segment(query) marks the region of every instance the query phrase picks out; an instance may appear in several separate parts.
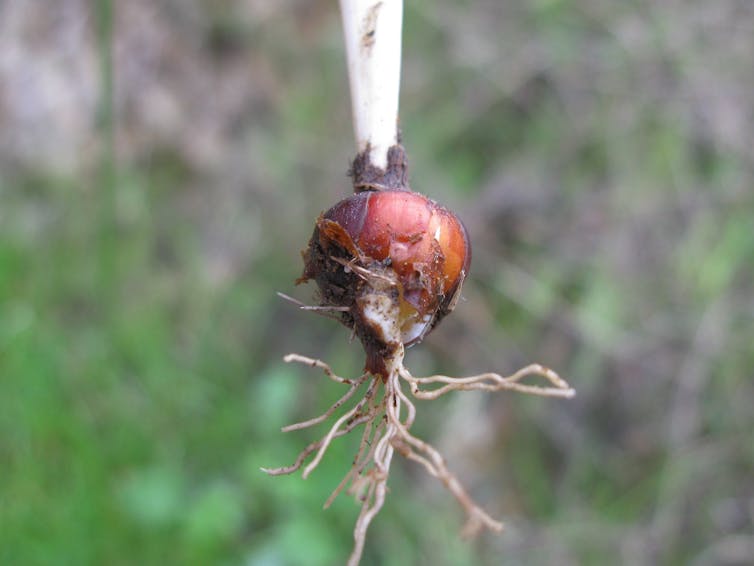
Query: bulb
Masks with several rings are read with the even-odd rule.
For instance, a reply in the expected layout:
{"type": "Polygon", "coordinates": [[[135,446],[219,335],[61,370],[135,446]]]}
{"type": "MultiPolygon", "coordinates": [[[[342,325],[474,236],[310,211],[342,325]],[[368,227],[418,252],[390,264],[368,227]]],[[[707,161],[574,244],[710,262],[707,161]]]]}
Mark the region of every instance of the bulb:
{"type": "MultiPolygon", "coordinates": [[[[372,291],[369,287],[389,279],[394,282],[390,291],[396,295],[399,328],[402,342],[406,347],[419,342],[454,308],[470,265],[471,253],[469,238],[461,221],[454,213],[423,195],[405,190],[384,190],[357,193],[341,201],[324,213],[318,221],[308,249],[304,254],[306,266],[302,280],[314,279],[318,284],[324,304],[350,309],[344,316],[344,322],[351,327],[358,323],[359,296],[372,291]],[[365,272],[375,273],[371,286],[364,276],[365,272]]],[[[368,351],[368,344],[359,328],[355,329],[368,351]]]]}

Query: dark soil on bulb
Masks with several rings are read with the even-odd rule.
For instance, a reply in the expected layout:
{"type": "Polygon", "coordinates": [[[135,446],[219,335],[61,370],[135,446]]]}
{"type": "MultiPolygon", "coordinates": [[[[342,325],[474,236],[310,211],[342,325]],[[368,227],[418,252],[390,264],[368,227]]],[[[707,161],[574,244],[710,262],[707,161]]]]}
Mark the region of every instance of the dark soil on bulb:
{"type": "MultiPolygon", "coordinates": [[[[355,269],[377,274],[387,274],[389,267],[379,261],[364,256],[343,228],[337,223],[320,216],[308,247],[303,253],[305,267],[301,278],[296,281],[297,285],[314,279],[318,287],[322,305],[333,305],[350,309],[340,313],[340,320],[347,328],[352,329],[362,344],[366,353],[365,371],[386,378],[385,360],[389,358],[399,345],[385,339],[374,325],[368,324],[361,315],[363,307],[362,301],[370,294],[376,292],[372,280],[356,273],[355,269]],[[347,269],[343,263],[353,264],[353,269],[347,269]]],[[[397,284],[385,284],[381,291],[397,304],[399,300],[399,292],[397,284]]]]}
{"type": "Polygon", "coordinates": [[[383,190],[390,189],[411,190],[408,183],[408,165],[406,152],[401,144],[397,144],[388,149],[388,159],[387,168],[384,170],[373,165],[369,159],[370,148],[355,156],[348,174],[352,179],[355,193],[373,190],[383,190]]]}

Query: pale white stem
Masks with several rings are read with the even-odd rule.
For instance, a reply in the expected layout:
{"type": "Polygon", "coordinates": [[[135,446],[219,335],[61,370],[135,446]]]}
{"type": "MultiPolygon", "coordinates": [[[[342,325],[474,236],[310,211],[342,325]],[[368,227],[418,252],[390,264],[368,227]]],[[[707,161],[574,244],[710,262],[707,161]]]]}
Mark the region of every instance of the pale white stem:
{"type": "Polygon", "coordinates": [[[370,149],[369,161],[381,169],[387,169],[387,150],[397,143],[401,56],[401,43],[403,0],[340,0],[352,103],[354,128],[358,153],[370,149]]]}

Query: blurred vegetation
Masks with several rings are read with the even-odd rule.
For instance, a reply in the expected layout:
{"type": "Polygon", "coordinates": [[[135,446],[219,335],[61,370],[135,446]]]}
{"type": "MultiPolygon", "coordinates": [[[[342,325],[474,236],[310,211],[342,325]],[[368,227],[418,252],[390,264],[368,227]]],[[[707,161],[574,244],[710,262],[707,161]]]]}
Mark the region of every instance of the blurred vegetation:
{"type": "MultiPolygon", "coordinates": [[[[281,363],[288,351],[324,358],[343,376],[360,372],[361,349],[333,322],[305,315],[275,297],[278,290],[311,301],[314,290],[292,286],[316,215],[350,191],[344,173],[353,152],[345,65],[336,2],[238,0],[98,2],[0,2],[0,564],[177,564],[326,565],[344,562],[358,506],[343,495],[327,512],[320,507],[350,463],[357,439],[340,439],[313,477],[267,478],[258,467],[288,464],[319,431],[281,434],[281,425],[318,414],[337,396],[337,387],[315,372],[281,363]]],[[[507,371],[534,360],[557,368],[579,391],[573,402],[468,394],[419,405],[418,433],[442,448],[452,469],[508,530],[467,545],[456,537],[463,517],[448,494],[413,464],[396,463],[388,503],[371,528],[364,564],[748,564],[754,554],[754,156],[754,4],[748,2],[547,0],[446,2],[407,1],[401,125],[412,164],[413,186],[458,210],[472,233],[475,255],[464,303],[407,361],[415,374],[507,371]]]]}

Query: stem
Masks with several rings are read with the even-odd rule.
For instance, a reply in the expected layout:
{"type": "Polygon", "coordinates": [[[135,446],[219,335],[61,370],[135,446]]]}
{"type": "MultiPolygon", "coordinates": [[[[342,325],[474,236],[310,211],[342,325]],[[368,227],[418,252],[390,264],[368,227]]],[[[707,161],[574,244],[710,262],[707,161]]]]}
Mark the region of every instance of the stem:
{"type": "Polygon", "coordinates": [[[382,170],[388,169],[388,149],[398,143],[398,109],[400,82],[402,16],[403,0],[340,0],[352,101],[354,128],[358,153],[366,152],[369,163],[382,170]]]}

